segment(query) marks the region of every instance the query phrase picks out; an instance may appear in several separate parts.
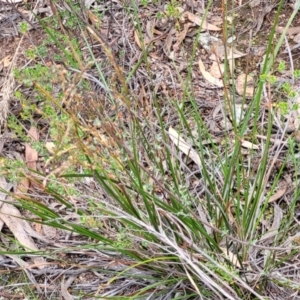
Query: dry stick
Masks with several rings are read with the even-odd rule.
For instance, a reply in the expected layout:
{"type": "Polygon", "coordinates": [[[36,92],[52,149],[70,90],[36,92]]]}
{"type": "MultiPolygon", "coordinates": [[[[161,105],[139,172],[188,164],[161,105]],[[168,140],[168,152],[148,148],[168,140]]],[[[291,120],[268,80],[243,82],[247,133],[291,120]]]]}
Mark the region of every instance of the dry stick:
{"type": "Polygon", "coordinates": [[[111,29],[112,21],[113,17],[112,10],[113,6],[113,2],[114,1],[110,0],[109,16],[107,31],[107,35],[106,37],[108,40],[111,29]]]}
{"type": "Polygon", "coordinates": [[[0,292],[0,296],[8,299],[10,298],[15,299],[24,299],[25,296],[23,295],[10,294],[5,292],[0,292]]]}

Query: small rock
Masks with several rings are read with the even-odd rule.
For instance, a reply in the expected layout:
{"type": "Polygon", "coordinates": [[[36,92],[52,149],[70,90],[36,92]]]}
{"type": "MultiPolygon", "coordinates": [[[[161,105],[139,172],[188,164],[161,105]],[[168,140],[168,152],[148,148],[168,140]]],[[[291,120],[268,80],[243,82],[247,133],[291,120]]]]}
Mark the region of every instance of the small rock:
{"type": "Polygon", "coordinates": [[[211,50],[210,51],[211,44],[215,43],[219,41],[219,39],[215,37],[210,35],[209,33],[205,32],[206,33],[201,33],[199,36],[199,43],[206,51],[210,52],[211,50]]]}

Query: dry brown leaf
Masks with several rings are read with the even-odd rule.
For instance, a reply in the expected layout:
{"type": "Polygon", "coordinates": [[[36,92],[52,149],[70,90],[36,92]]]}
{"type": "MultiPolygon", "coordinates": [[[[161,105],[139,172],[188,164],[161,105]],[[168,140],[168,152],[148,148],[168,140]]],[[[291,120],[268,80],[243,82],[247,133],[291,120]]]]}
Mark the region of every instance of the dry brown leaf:
{"type": "Polygon", "coordinates": [[[293,41],[296,43],[300,43],[300,33],[299,33],[294,37],[293,41]]]}
{"type": "Polygon", "coordinates": [[[44,234],[48,239],[52,239],[56,237],[57,233],[56,227],[55,229],[54,227],[43,224],[42,223],[41,229],[42,229],[44,234]]]}
{"type": "Polygon", "coordinates": [[[23,195],[27,193],[30,185],[30,180],[26,177],[24,177],[20,182],[17,187],[16,195],[23,195]]]}
{"type": "Polygon", "coordinates": [[[52,142],[46,142],[45,146],[48,151],[50,154],[54,154],[55,144],[52,142]]]}
{"type": "MultiPolygon", "coordinates": [[[[47,242],[48,240],[33,230],[27,221],[23,219],[23,217],[18,209],[11,204],[14,200],[4,192],[0,192],[0,223],[2,222],[6,224],[6,225],[14,235],[17,240],[26,248],[32,250],[37,251],[38,249],[31,237],[33,237],[47,242]],[[7,203],[2,202],[6,201],[7,203]]],[[[13,186],[6,182],[4,178],[0,177],[0,188],[5,191],[9,192],[13,186]]],[[[34,261],[39,264],[43,260],[37,257],[34,261]]]]}
{"type": "Polygon", "coordinates": [[[291,104],[292,107],[292,105],[296,105],[298,106],[297,110],[292,112],[292,116],[295,118],[293,118],[294,120],[294,125],[295,129],[299,130],[300,126],[300,118],[299,120],[300,112],[300,96],[298,96],[294,98],[291,104]]]}
{"type": "MultiPolygon", "coordinates": [[[[299,33],[300,33],[300,26],[296,27],[292,27],[288,28],[286,34],[289,35],[295,35],[299,33]]],[[[283,33],[285,29],[285,27],[276,26],[276,32],[281,33],[283,33]]]]}
{"type": "MultiPolygon", "coordinates": [[[[25,158],[27,167],[31,169],[36,170],[37,165],[38,155],[37,151],[31,147],[27,142],[25,145],[25,158]]],[[[26,194],[28,190],[30,185],[30,180],[26,177],[24,177],[18,185],[16,193],[16,195],[26,194]]],[[[28,136],[32,139],[36,141],[38,141],[39,137],[39,135],[36,127],[31,127],[28,133],[28,136]]]]}
{"type": "Polygon", "coordinates": [[[141,50],[142,48],[142,46],[140,41],[139,34],[137,30],[135,30],[134,33],[134,38],[136,43],[141,50]]]}
{"type": "Polygon", "coordinates": [[[143,49],[143,46],[147,46],[150,42],[150,40],[146,38],[144,38],[143,43],[142,45],[142,42],[141,42],[139,33],[136,29],[134,32],[134,38],[136,43],[141,50],[143,49]]]}
{"type": "MultiPolygon", "coordinates": [[[[216,61],[218,57],[220,61],[221,60],[224,60],[225,56],[225,51],[224,47],[222,43],[218,42],[219,43],[213,43],[211,47],[213,52],[212,54],[209,58],[216,61]]],[[[226,46],[228,58],[230,60],[243,57],[247,55],[246,54],[239,51],[235,48],[233,47],[229,47],[228,45],[226,46]]]]}
{"type": "MultiPolygon", "coordinates": [[[[31,223],[34,230],[39,234],[43,233],[42,232],[42,224],[40,223],[31,223]]],[[[41,221],[41,219],[38,220],[41,221]]]]}
{"type": "Polygon", "coordinates": [[[94,14],[93,14],[91,10],[87,10],[89,21],[95,26],[99,26],[101,24],[101,20],[94,14]]]}
{"type": "Polygon", "coordinates": [[[220,247],[224,254],[226,258],[227,259],[235,266],[238,268],[242,268],[242,267],[236,255],[236,254],[233,253],[229,250],[223,247],[220,247]]]}
{"type": "MultiPolygon", "coordinates": [[[[36,170],[36,167],[38,158],[38,154],[36,150],[31,147],[27,142],[25,145],[25,155],[26,163],[27,167],[31,169],[36,170]]],[[[39,139],[39,135],[38,131],[36,127],[31,127],[27,135],[35,141],[38,141],[39,139]]]]}
{"type": "Polygon", "coordinates": [[[171,56],[171,49],[173,42],[173,34],[176,32],[175,29],[171,29],[168,34],[165,40],[163,48],[164,51],[167,56],[172,59],[170,56],[171,56]]]}
{"type": "Polygon", "coordinates": [[[236,36],[234,35],[231,36],[227,38],[227,43],[229,44],[233,43],[236,39],[236,36]]]}
{"type": "MultiPolygon", "coordinates": [[[[6,180],[2,177],[0,177],[0,188],[5,191],[7,191],[9,192],[12,186],[6,182],[6,180]]],[[[6,200],[7,194],[1,191],[0,192],[0,210],[2,206],[5,200],[6,200]]],[[[4,223],[0,216],[0,231],[1,233],[4,223]]]]}
{"type": "Polygon", "coordinates": [[[254,81],[252,76],[241,73],[237,78],[235,82],[237,93],[242,96],[245,94],[246,99],[247,98],[249,98],[253,97],[254,91],[254,81]],[[244,88],[244,87],[246,83],[246,88],[244,88]]]}
{"type": "Polygon", "coordinates": [[[226,19],[230,25],[231,24],[233,23],[233,16],[226,16],[226,19]]]}
{"type": "Polygon", "coordinates": [[[0,210],[0,216],[3,221],[13,234],[15,237],[20,243],[23,246],[27,249],[35,251],[39,251],[37,247],[32,239],[25,230],[25,225],[23,224],[27,221],[21,219],[22,217],[18,209],[12,205],[4,202],[0,210]]]}
{"type": "MultiPolygon", "coordinates": [[[[218,59],[220,60],[224,60],[225,56],[225,48],[223,42],[220,40],[218,40],[218,41],[211,44],[211,50],[212,54],[218,56],[214,60],[218,61],[218,59]]],[[[229,47],[227,45],[227,52],[229,47]]]]}
{"type": "MultiPolygon", "coordinates": [[[[10,104],[14,94],[15,88],[15,78],[14,74],[13,69],[16,63],[16,57],[18,53],[17,49],[15,52],[14,59],[13,57],[12,62],[9,67],[7,73],[4,80],[1,84],[2,86],[2,90],[0,104],[0,125],[1,127],[5,127],[7,120],[9,109],[10,104]]],[[[19,43],[18,48],[19,50],[19,47],[19,43]]]]}
{"type": "Polygon", "coordinates": [[[248,141],[244,140],[242,140],[241,146],[245,148],[250,149],[258,150],[259,148],[259,146],[252,143],[248,141]]]}
{"type": "Polygon", "coordinates": [[[234,58],[234,59],[243,57],[247,55],[248,54],[246,54],[242,52],[241,52],[234,47],[233,48],[233,56],[228,58],[230,59],[234,58]]]}
{"type": "Polygon", "coordinates": [[[190,145],[178,134],[176,130],[171,127],[170,127],[168,132],[171,140],[181,151],[189,157],[200,167],[202,166],[200,157],[197,152],[193,149],[191,145],[190,145]]]}
{"type": "Polygon", "coordinates": [[[272,225],[270,229],[271,230],[278,230],[280,227],[282,220],[284,216],[284,212],[283,211],[280,207],[279,205],[275,204],[274,205],[274,216],[272,225]]]}
{"type": "Polygon", "coordinates": [[[154,37],[153,33],[154,35],[155,25],[155,21],[153,20],[149,20],[146,25],[146,32],[149,38],[151,39],[155,38],[154,37]]]}
{"type": "Polygon", "coordinates": [[[215,31],[219,31],[222,29],[218,27],[205,21],[203,21],[203,19],[189,12],[184,12],[182,16],[183,18],[187,18],[189,21],[194,23],[199,26],[201,26],[202,23],[202,27],[201,29],[202,31],[207,30],[215,31]]]}
{"type": "MultiPolygon", "coordinates": [[[[1,202],[0,209],[0,220],[5,223],[14,236],[25,249],[33,251],[38,251],[38,248],[31,237],[41,238],[41,240],[46,240],[42,237],[31,228],[27,221],[22,219],[22,215],[17,208],[10,204],[1,202]]],[[[33,260],[37,267],[43,268],[43,257],[35,257],[33,260]]],[[[2,179],[0,185],[4,190],[7,186],[5,179],[2,179]]],[[[8,202],[13,202],[12,197],[6,196],[8,202]]]]}
{"type": "Polygon", "coordinates": [[[278,228],[279,230],[283,217],[283,212],[279,205],[275,204],[274,205],[274,213],[273,222],[271,228],[264,234],[262,236],[259,240],[260,243],[264,241],[266,244],[266,242],[269,243],[273,242],[275,237],[278,233],[278,228]]]}
{"type": "Polygon", "coordinates": [[[3,220],[0,218],[0,233],[2,231],[4,224],[3,220]]]}
{"type": "Polygon", "coordinates": [[[221,64],[216,61],[213,61],[213,62],[210,68],[210,72],[209,73],[214,77],[220,79],[222,76],[224,72],[225,66],[224,68],[224,64],[221,64]]]}
{"type": "Polygon", "coordinates": [[[76,278],[78,276],[76,276],[72,275],[74,276],[69,276],[67,281],[65,283],[65,275],[63,278],[61,282],[61,292],[63,299],[68,300],[74,300],[74,297],[70,294],[68,290],[71,285],[76,278]]]}
{"type": "Polygon", "coordinates": [[[12,61],[12,57],[13,56],[9,55],[5,57],[1,60],[0,61],[0,65],[1,65],[5,68],[11,65],[12,61]]]}
{"type": "Polygon", "coordinates": [[[233,123],[233,121],[238,125],[240,125],[241,121],[244,119],[246,111],[247,111],[248,107],[246,104],[242,104],[234,103],[236,104],[232,104],[233,115],[229,114],[229,118],[233,123]]]}
{"type": "Polygon", "coordinates": [[[185,38],[189,28],[191,27],[191,24],[189,23],[184,25],[184,28],[180,33],[177,39],[177,42],[173,45],[173,49],[175,53],[176,52],[178,51],[181,44],[185,38]]]}
{"type": "Polygon", "coordinates": [[[223,87],[223,82],[217,78],[213,77],[210,73],[205,70],[205,67],[201,59],[199,59],[199,62],[198,62],[200,70],[204,78],[208,81],[214,85],[219,87],[223,87]]]}
{"type": "Polygon", "coordinates": [[[235,67],[235,62],[234,57],[233,48],[230,47],[228,51],[228,61],[229,59],[228,63],[230,72],[233,76],[234,73],[235,67]]]}
{"type": "Polygon", "coordinates": [[[284,185],[274,194],[269,198],[269,203],[275,202],[276,201],[285,195],[285,194],[287,190],[287,184],[284,185]]]}

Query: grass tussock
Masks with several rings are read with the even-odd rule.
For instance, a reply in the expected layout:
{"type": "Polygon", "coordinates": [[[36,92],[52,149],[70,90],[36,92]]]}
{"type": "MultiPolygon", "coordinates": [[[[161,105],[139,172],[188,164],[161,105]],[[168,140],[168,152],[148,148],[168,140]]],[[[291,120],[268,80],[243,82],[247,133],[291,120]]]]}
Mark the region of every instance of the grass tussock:
{"type": "MultiPolygon", "coordinates": [[[[43,168],[32,170],[6,159],[5,169],[10,180],[30,179],[32,188],[28,193],[15,196],[27,219],[36,224],[53,228],[62,236],[71,235],[75,238],[65,245],[59,240],[53,248],[43,247],[42,256],[49,260],[64,261],[60,257],[71,253],[83,255],[83,263],[77,262],[75,266],[92,270],[98,279],[97,283],[82,291],[71,290],[77,295],[92,299],[265,299],[286,299],[299,292],[297,272],[299,245],[297,211],[299,193],[298,182],[298,147],[293,135],[288,135],[288,127],[279,121],[293,113],[292,108],[284,106],[287,114],[280,113],[280,105],[276,105],[276,93],[272,81],[277,54],[284,40],[284,32],[279,39],[274,33],[284,1],[279,4],[260,71],[256,79],[252,98],[246,97],[247,87],[245,78],[244,95],[237,96],[231,54],[225,52],[223,75],[221,79],[223,86],[219,95],[199,72],[198,62],[202,55],[198,50],[202,24],[195,29],[192,44],[184,48],[184,56],[166,57],[168,50],[159,47],[159,38],[145,39],[146,26],[140,16],[150,8],[156,10],[155,3],[124,2],[121,7],[111,8],[122,11],[123,25],[127,30],[118,41],[103,35],[101,23],[107,22],[112,36],[122,28],[117,20],[107,21],[108,16],[91,12],[78,3],[62,1],[64,9],[57,2],[52,3],[53,18],[39,21],[47,37],[43,46],[55,45],[57,62],[43,64],[41,48],[29,53],[34,59],[32,65],[14,71],[16,80],[28,89],[16,94],[24,110],[18,117],[11,116],[8,126],[35,149],[43,159],[43,168]],[[27,122],[41,131],[40,140],[32,142],[24,132],[27,122]],[[205,92],[207,104],[198,98],[205,92]],[[212,95],[219,98],[214,102],[208,103],[212,95]],[[223,128],[211,126],[224,122],[223,128]],[[285,188],[284,197],[277,196],[285,188]]],[[[182,30],[180,5],[171,0],[164,11],[164,18],[178,31],[182,30]]],[[[229,14],[223,1],[223,40],[233,28],[227,21],[229,14]]],[[[202,16],[209,16],[211,0],[202,16]]],[[[14,254],[25,255],[19,248],[14,254]]],[[[71,264],[71,255],[64,263],[71,264]]]]}

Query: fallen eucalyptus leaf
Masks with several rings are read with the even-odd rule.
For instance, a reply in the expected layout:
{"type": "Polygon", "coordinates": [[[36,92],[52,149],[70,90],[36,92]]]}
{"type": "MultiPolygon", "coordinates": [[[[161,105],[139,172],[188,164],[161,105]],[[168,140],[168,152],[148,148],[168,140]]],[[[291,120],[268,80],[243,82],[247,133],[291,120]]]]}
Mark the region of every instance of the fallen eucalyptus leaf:
{"type": "Polygon", "coordinates": [[[281,188],[270,197],[268,203],[270,203],[274,202],[283,197],[287,190],[287,184],[286,184],[281,187],[283,188],[281,188]]]}
{"type": "Polygon", "coordinates": [[[245,93],[245,97],[247,98],[249,98],[253,97],[254,91],[254,80],[252,76],[241,73],[237,78],[235,82],[236,89],[239,95],[243,96],[245,93]]]}
{"type": "Polygon", "coordinates": [[[225,67],[224,64],[221,64],[216,61],[213,61],[212,65],[211,66],[210,71],[209,73],[214,77],[220,79],[222,76],[224,72],[225,67]]]}
{"type": "Polygon", "coordinates": [[[259,148],[259,146],[252,143],[248,141],[244,140],[242,140],[241,146],[245,148],[250,149],[258,150],[259,148]]]}
{"type": "Polygon", "coordinates": [[[184,12],[182,16],[183,18],[187,18],[189,21],[194,23],[199,26],[203,25],[202,26],[201,30],[221,31],[221,28],[218,27],[214,25],[207,22],[200,17],[197,16],[189,12],[184,12]]]}
{"type": "Polygon", "coordinates": [[[200,157],[197,152],[193,149],[191,145],[190,145],[178,134],[176,130],[171,127],[169,129],[169,136],[172,141],[183,153],[189,157],[200,167],[202,166],[200,157]]]}
{"type": "Polygon", "coordinates": [[[221,247],[221,251],[222,250],[224,255],[234,266],[238,268],[242,268],[242,267],[238,259],[237,255],[232,252],[229,250],[223,247],[221,247]]]}
{"type": "Polygon", "coordinates": [[[208,81],[214,85],[219,86],[217,87],[222,87],[224,86],[222,81],[217,78],[213,77],[210,73],[205,70],[205,67],[201,59],[199,59],[198,65],[199,63],[199,68],[204,78],[208,81]]]}

